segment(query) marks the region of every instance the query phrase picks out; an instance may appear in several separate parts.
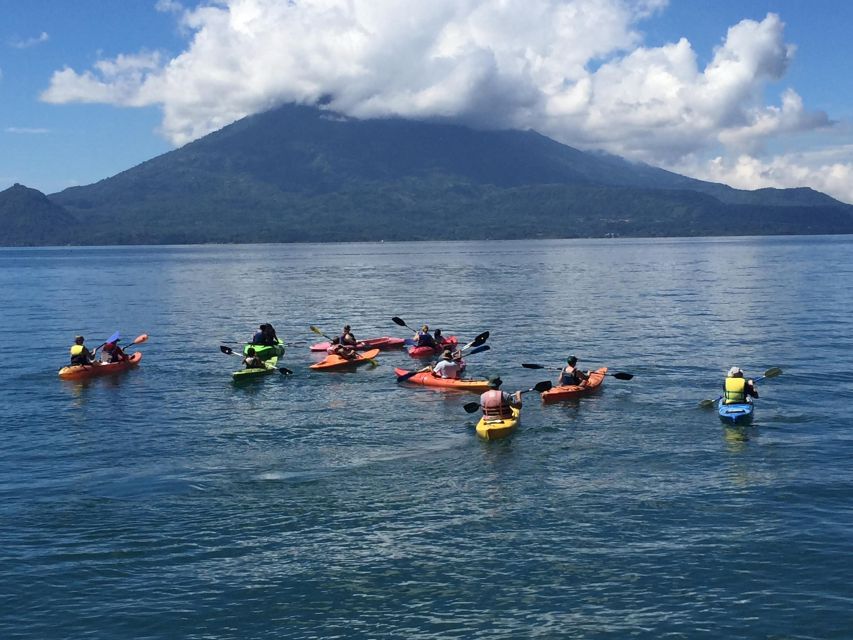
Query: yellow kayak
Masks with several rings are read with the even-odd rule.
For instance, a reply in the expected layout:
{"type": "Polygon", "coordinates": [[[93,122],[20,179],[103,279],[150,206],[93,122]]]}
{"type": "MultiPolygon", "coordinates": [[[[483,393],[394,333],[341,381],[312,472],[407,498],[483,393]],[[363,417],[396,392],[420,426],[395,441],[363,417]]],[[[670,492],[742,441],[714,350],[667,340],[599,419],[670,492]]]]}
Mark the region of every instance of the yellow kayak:
{"type": "Polygon", "coordinates": [[[476,425],[476,431],[478,436],[487,440],[493,440],[507,437],[516,429],[520,421],[520,408],[511,407],[511,417],[505,418],[483,416],[476,425]]]}

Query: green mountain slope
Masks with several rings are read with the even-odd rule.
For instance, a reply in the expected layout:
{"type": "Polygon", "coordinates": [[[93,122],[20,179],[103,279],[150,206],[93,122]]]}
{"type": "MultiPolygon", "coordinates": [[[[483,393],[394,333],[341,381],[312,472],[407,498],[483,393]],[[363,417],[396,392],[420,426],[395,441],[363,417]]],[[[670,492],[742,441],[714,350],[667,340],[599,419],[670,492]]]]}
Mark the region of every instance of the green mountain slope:
{"type": "Polygon", "coordinates": [[[73,216],[60,206],[51,202],[42,192],[16,184],[0,193],[0,245],[14,245],[33,246],[65,243],[65,239],[78,234],[77,222],[73,216]]]}
{"type": "MultiPolygon", "coordinates": [[[[436,239],[444,238],[533,237],[734,235],[853,232],[853,208],[810,189],[742,191],[718,184],[704,182],[604,154],[578,151],[531,131],[480,131],[458,125],[389,119],[362,121],[348,119],[311,107],[288,105],[235,123],[194,142],[100,182],[51,195],[49,199],[79,221],[87,235],[67,227],[64,242],[172,243],[436,239]]],[[[10,235],[5,244],[18,243],[10,235]]]]}

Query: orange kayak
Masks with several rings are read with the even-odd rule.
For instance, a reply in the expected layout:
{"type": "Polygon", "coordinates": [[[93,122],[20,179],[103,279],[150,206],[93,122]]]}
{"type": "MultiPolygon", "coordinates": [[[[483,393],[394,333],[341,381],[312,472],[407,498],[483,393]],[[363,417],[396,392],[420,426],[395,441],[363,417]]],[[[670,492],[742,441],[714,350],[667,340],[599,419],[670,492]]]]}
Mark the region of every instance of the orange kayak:
{"type": "Polygon", "coordinates": [[[588,380],[583,385],[572,385],[554,386],[549,390],[541,393],[543,402],[548,403],[569,399],[576,399],[593,393],[599,390],[603,384],[607,368],[603,367],[591,372],[588,380]]]}
{"type": "Polygon", "coordinates": [[[366,363],[379,354],[380,349],[373,349],[357,355],[353,358],[346,358],[336,355],[329,355],[321,361],[310,366],[311,369],[320,370],[331,370],[357,366],[366,363]]]}
{"type": "Polygon", "coordinates": [[[60,378],[68,380],[78,380],[121,372],[136,366],[142,358],[142,352],[136,352],[129,355],[127,360],[120,362],[101,364],[103,363],[94,363],[91,365],[74,365],[62,367],[58,373],[60,378]]]}
{"type": "MultiPolygon", "coordinates": [[[[460,379],[447,379],[436,376],[430,371],[424,372],[420,372],[409,378],[405,382],[438,388],[453,389],[477,392],[483,392],[489,390],[488,380],[460,379]]],[[[395,374],[398,378],[409,373],[406,369],[395,368],[395,374]]]]}

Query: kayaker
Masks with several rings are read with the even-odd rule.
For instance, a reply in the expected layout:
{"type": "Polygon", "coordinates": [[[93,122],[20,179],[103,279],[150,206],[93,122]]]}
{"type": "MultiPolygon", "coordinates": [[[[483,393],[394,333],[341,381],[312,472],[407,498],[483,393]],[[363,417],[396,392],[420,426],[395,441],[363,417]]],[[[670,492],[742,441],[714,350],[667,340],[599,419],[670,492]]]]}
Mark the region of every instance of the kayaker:
{"type": "Polygon", "coordinates": [[[437,344],[432,334],[430,334],[429,325],[424,324],[419,332],[414,335],[414,346],[419,347],[429,347],[437,350],[437,344]]]}
{"type": "Polygon", "coordinates": [[[444,379],[460,379],[461,368],[459,364],[454,358],[454,354],[450,349],[446,349],[442,354],[442,358],[435,366],[432,370],[433,374],[444,379]]]}
{"type": "Polygon", "coordinates": [[[750,397],[755,398],[759,398],[758,393],[753,380],[744,378],[743,370],[736,366],[732,366],[729,370],[723,386],[724,393],[722,402],[725,404],[739,404],[751,402],[750,397]]]}
{"type": "Polygon", "coordinates": [[[520,391],[514,394],[510,394],[499,389],[502,384],[500,377],[493,377],[488,380],[489,391],[484,392],[480,397],[480,405],[484,416],[507,418],[512,416],[511,407],[521,408],[522,404],[521,395],[520,391]]]}
{"type": "Polygon", "coordinates": [[[259,368],[261,369],[266,368],[264,361],[257,355],[253,347],[249,347],[246,351],[246,356],[242,359],[242,364],[244,364],[246,369],[252,369],[259,368]]]}
{"type": "Polygon", "coordinates": [[[95,360],[95,356],[84,344],[84,336],[76,336],[74,342],[70,349],[70,354],[71,358],[70,363],[72,366],[77,365],[89,365],[93,364],[95,360]]]}
{"type": "Polygon", "coordinates": [[[346,324],[343,328],[340,338],[340,344],[347,346],[355,347],[357,345],[357,341],[353,334],[352,334],[350,325],[346,324]]]}
{"type": "Polygon", "coordinates": [[[102,361],[106,363],[112,363],[125,361],[129,358],[119,346],[118,341],[106,343],[103,347],[102,361]]]}
{"type": "Polygon", "coordinates": [[[355,359],[358,355],[352,346],[341,344],[341,339],[337,337],[332,340],[331,346],[327,349],[327,353],[339,356],[339,357],[347,359],[355,359]]]}
{"type": "Polygon", "coordinates": [[[585,372],[575,367],[579,359],[575,355],[570,355],[567,359],[567,366],[562,369],[560,376],[558,380],[558,385],[563,386],[581,386],[589,377],[589,372],[585,372]]]}

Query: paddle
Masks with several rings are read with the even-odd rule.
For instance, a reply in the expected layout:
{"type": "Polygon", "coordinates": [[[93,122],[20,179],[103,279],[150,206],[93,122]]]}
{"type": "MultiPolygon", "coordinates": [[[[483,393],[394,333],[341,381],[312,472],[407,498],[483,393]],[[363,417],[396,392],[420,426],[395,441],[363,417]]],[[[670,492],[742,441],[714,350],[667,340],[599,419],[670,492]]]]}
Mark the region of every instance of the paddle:
{"type": "MultiPolygon", "coordinates": [[[[773,367],[765,371],[763,375],[755,379],[754,384],[765,379],[777,377],[783,372],[781,368],[773,367]]],[[[722,395],[713,400],[707,399],[700,401],[699,406],[703,408],[710,408],[724,397],[722,395]]]]}
{"type": "Polygon", "coordinates": [[[408,326],[401,318],[397,317],[392,317],[392,321],[399,326],[408,328],[409,329],[415,333],[419,332],[418,331],[408,326]]]}
{"type": "Polygon", "coordinates": [[[106,345],[113,342],[117,342],[120,338],[120,333],[121,332],[117,331],[109,337],[106,341],[97,347],[92,351],[93,355],[100,349],[106,345]]]}
{"type": "MultiPolygon", "coordinates": [[[[558,371],[562,371],[562,368],[550,367],[544,365],[528,363],[524,363],[520,366],[530,369],[544,369],[558,371]]],[[[631,380],[634,376],[633,374],[622,372],[618,372],[612,373],[608,372],[604,375],[612,376],[621,380],[631,380]]]]}
{"type": "Polygon", "coordinates": [[[313,325],[312,324],[309,328],[311,331],[326,338],[330,343],[334,339],[325,334],[317,327],[313,325]]]}
{"type": "Polygon", "coordinates": [[[458,350],[461,352],[472,347],[477,347],[483,344],[488,340],[490,333],[489,331],[485,331],[477,336],[473,340],[462,347],[458,350]]]}
{"type": "MultiPolygon", "coordinates": [[[[534,391],[541,393],[552,388],[552,383],[546,380],[540,382],[528,389],[519,392],[523,394],[534,391]]],[[[480,402],[472,402],[464,404],[463,409],[468,413],[473,413],[480,409],[480,402]]]]}
{"type": "MultiPolygon", "coordinates": [[[[232,355],[236,356],[241,357],[241,354],[233,352],[235,351],[229,347],[224,345],[220,345],[220,351],[227,355],[232,355]]],[[[286,375],[294,373],[290,369],[282,367],[277,369],[281,374],[286,375]]]]}
{"type": "MultiPolygon", "coordinates": [[[[420,373],[429,372],[432,368],[432,364],[419,370],[412,371],[405,374],[397,377],[397,382],[404,382],[410,379],[416,375],[420,373]]],[[[474,348],[467,354],[468,356],[485,351],[490,349],[490,345],[483,345],[478,347],[474,348]]]]}

